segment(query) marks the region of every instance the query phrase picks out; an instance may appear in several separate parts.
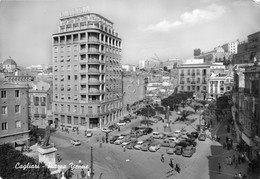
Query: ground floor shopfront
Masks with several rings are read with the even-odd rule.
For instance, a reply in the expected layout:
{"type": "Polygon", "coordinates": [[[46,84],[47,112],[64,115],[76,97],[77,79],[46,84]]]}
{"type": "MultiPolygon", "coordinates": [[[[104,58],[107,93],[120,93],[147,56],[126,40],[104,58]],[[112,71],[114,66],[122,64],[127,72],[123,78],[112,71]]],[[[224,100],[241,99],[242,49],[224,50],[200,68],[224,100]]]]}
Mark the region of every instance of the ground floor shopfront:
{"type": "Polygon", "coordinates": [[[122,109],[117,109],[119,110],[112,110],[112,111],[108,113],[98,114],[94,114],[83,116],[75,116],[67,114],[54,114],[53,118],[55,125],[56,126],[62,128],[67,128],[73,130],[73,129],[86,130],[96,128],[101,128],[116,120],[118,120],[122,118],[123,112],[122,114],[122,109]]]}

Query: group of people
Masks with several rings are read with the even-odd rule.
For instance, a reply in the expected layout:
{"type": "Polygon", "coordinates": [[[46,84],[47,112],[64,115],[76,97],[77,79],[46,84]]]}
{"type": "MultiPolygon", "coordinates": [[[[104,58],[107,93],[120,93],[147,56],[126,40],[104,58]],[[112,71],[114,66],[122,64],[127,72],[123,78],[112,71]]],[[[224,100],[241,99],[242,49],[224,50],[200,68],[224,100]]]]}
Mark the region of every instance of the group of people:
{"type": "Polygon", "coordinates": [[[234,178],[235,179],[247,179],[247,177],[245,173],[243,176],[241,172],[237,173],[239,174],[235,173],[234,178]]]}
{"type": "MultiPolygon", "coordinates": [[[[174,161],[172,157],[170,160],[169,166],[170,165],[172,169],[173,167],[175,170],[176,172],[180,173],[181,169],[180,170],[180,165],[177,163],[176,162],[175,169],[174,166],[174,161]]],[[[164,163],[165,159],[164,154],[162,154],[161,157],[161,162],[164,163]]]]}

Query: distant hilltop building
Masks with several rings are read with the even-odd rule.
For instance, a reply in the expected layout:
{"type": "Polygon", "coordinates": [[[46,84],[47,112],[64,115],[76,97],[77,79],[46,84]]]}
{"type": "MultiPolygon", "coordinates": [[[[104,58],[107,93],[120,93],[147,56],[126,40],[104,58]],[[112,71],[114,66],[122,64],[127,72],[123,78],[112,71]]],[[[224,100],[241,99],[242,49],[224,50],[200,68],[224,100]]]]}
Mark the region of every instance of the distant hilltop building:
{"type": "Polygon", "coordinates": [[[136,71],[136,67],[134,65],[124,64],[126,65],[122,65],[122,67],[124,70],[128,72],[129,71],[136,71]]]}
{"type": "Polygon", "coordinates": [[[15,61],[13,59],[9,58],[10,59],[6,59],[3,63],[3,67],[2,67],[4,72],[13,73],[16,71],[17,71],[17,65],[15,61]]]}

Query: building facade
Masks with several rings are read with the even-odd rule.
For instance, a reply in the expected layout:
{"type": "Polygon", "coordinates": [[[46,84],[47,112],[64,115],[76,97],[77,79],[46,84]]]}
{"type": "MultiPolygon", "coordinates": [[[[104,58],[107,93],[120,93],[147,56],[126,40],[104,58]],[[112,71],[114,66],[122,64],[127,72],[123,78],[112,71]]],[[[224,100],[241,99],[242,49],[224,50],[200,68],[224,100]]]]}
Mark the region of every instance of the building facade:
{"type": "Polygon", "coordinates": [[[37,126],[45,127],[48,123],[46,122],[51,121],[54,123],[52,120],[52,105],[50,89],[51,85],[48,83],[41,81],[36,81],[34,82],[33,82],[32,86],[29,90],[29,112],[30,120],[32,125],[37,126]]]}
{"type": "Polygon", "coordinates": [[[4,83],[0,84],[0,107],[1,111],[0,116],[0,122],[1,126],[0,131],[0,144],[7,143],[21,142],[26,141],[29,139],[29,128],[28,97],[28,93],[29,87],[26,85],[19,85],[7,83],[4,83]]]}
{"type": "Polygon", "coordinates": [[[232,90],[233,82],[233,75],[231,74],[214,74],[213,72],[209,78],[208,89],[208,93],[210,98],[216,99],[224,94],[224,93],[229,92],[232,90]]]}
{"type": "Polygon", "coordinates": [[[233,64],[239,64],[254,63],[255,58],[258,59],[260,59],[260,31],[249,35],[248,36],[247,41],[243,41],[238,44],[237,54],[234,54],[232,61],[233,64]]]}
{"type": "Polygon", "coordinates": [[[183,64],[177,67],[178,71],[178,92],[188,91],[189,92],[194,92],[194,96],[195,98],[205,100],[208,95],[207,93],[208,91],[208,81],[210,74],[210,65],[204,64],[183,64]]]}
{"type": "Polygon", "coordinates": [[[113,22],[98,14],[88,12],[83,9],[79,12],[71,13],[62,13],[63,15],[60,19],[59,33],[53,34],[53,73],[54,77],[53,84],[53,101],[54,121],[60,125],[69,128],[75,127],[84,130],[96,127],[101,127],[106,124],[121,117],[122,115],[122,80],[121,57],[121,39],[113,27],[113,22]]]}

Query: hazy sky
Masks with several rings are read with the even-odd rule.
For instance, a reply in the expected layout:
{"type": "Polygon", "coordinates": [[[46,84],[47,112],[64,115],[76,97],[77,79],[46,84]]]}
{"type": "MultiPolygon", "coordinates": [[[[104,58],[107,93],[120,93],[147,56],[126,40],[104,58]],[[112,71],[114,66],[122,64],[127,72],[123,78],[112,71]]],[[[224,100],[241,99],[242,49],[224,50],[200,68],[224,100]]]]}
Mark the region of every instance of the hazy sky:
{"type": "Polygon", "coordinates": [[[0,0],[0,62],[2,62],[10,56],[21,66],[26,66],[40,64],[51,64],[52,58],[52,34],[56,33],[61,11],[68,10],[79,7],[88,6],[91,12],[99,13],[113,22],[114,22],[114,27],[122,39],[123,48],[122,61],[123,64],[137,64],[139,60],[149,60],[157,54],[161,60],[166,60],[170,58],[179,58],[184,59],[193,57],[193,49],[199,48],[203,51],[208,51],[219,45],[238,39],[243,40],[247,38],[247,35],[260,31],[260,7],[255,4],[252,0],[34,0],[8,1],[0,0]]]}

